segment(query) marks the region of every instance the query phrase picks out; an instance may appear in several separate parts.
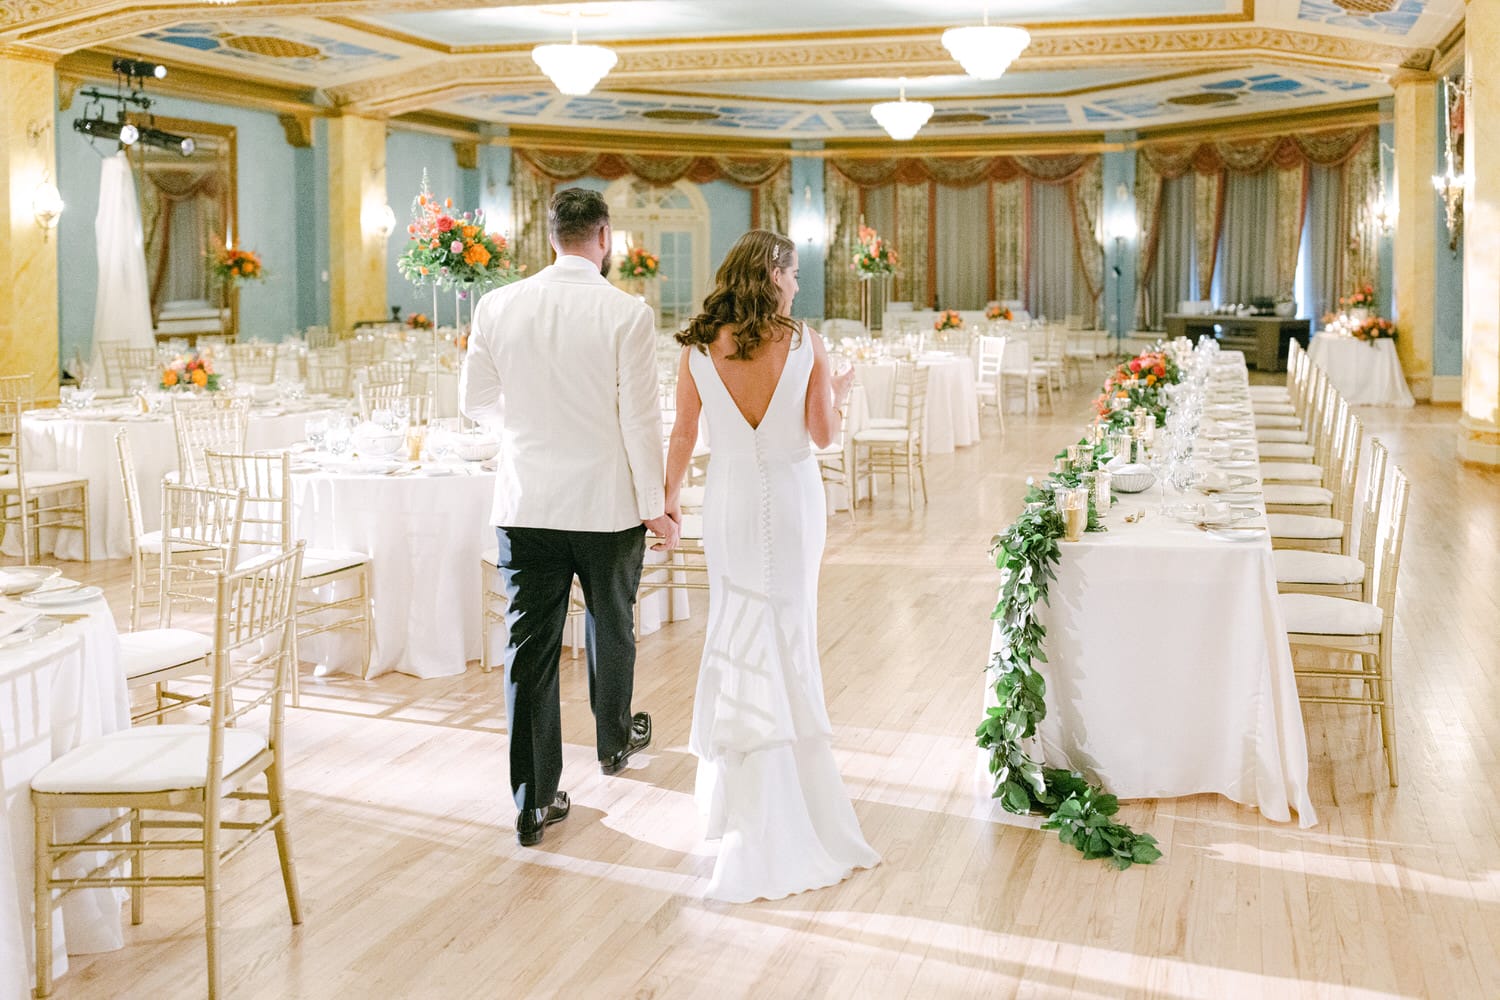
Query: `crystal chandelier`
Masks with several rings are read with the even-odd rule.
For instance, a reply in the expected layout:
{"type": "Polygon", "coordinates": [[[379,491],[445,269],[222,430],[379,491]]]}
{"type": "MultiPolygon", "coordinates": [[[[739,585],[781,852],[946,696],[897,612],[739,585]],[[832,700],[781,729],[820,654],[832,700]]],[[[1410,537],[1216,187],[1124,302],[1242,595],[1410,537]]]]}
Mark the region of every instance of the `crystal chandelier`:
{"type": "Polygon", "coordinates": [[[1030,43],[1030,35],[1024,28],[989,25],[986,5],[982,25],[950,28],[943,33],[941,40],[943,45],[961,65],[967,75],[983,80],[998,80],[1011,64],[1030,43]]]}
{"type": "Polygon", "coordinates": [[[899,100],[878,103],[871,107],[871,114],[892,139],[899,141],[911,140],[933,114],[933,104],[921,101],[908,101],[905,97],[905,78],[899,81],[899,100]]]}
{"type": "Polygon", "coordinates": [[[532,51],[532,59],[563,95],[586,96],[614,66],[618,57],[613,50],[597,45],[579,45],[577,38],[577,11],[570,14],[572,22],[572,44],[548,44],[536,46],[532,51]]]}

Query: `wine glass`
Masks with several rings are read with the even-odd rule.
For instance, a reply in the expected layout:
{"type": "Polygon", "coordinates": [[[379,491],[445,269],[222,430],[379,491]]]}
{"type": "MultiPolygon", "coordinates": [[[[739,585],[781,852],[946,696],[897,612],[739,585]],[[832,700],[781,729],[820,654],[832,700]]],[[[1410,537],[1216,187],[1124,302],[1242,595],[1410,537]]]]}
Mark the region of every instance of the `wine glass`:
{"type": "Polygon", "coordinates": [[[329,420],[326,435],[327,449],[334,455],[341,458],[350,451],[352,442],[350,421],[347,416],[340,415],[329,420]]]}
{"type": "Polygon", "coordinates": [[[304,424],[304,431],[306,439],[315,451],[322,451],[329,429],[329,419],[324,413],[307,418],[304,424]]]}

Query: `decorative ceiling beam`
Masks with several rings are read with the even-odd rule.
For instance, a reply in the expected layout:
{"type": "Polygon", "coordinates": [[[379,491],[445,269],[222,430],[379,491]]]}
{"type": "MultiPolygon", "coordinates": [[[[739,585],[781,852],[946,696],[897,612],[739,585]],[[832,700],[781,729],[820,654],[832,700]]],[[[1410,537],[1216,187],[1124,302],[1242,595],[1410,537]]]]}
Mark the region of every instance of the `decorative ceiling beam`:
{"type": "MultiPolygon", "coordinates": [[[[154,95],[168,95],[202,100],[209,98],[219,103],[270,111],[285,115],[302,116],[326,115],[328,111],[315,90],[248,80],[242,77],[217,74],[188,67],[174,66],[166,78],[150,81],[149,92],[154,95]]],[[[80,83],[113,83],[117,77],[112,68],[113,58],[127,53],[107,49],[68,54],[57,61],[58,82],[65,101],[80,83]]]]}

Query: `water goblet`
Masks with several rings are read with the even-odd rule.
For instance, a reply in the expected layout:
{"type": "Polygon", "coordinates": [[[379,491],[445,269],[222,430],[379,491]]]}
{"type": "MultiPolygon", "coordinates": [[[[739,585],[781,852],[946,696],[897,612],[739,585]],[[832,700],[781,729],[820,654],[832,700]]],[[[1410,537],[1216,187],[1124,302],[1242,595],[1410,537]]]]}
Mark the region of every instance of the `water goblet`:
{"type": "Polygon", "coordinates": [[[304,424],[304,432],[306,439],[315,451],[322,451],[329,428],[329,418],[322,414],[307,418],[304,424]]]}

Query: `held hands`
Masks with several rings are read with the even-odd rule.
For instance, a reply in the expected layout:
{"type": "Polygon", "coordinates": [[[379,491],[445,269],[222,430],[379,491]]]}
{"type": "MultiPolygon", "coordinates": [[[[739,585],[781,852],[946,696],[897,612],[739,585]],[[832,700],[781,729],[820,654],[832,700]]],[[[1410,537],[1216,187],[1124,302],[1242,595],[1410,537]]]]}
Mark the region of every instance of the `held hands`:
{"type": "Polygon", "coordinates": [[[681,522],[680,508],[674,512],[670,511],[658,517],[643,521],[646,528],[654,535],[659,537],[661,541],[651,546],[652,551],[669,551],[676,547],[680,538],[681,522]]]}

